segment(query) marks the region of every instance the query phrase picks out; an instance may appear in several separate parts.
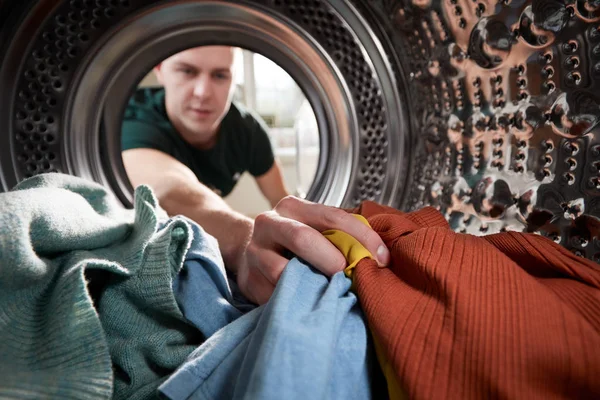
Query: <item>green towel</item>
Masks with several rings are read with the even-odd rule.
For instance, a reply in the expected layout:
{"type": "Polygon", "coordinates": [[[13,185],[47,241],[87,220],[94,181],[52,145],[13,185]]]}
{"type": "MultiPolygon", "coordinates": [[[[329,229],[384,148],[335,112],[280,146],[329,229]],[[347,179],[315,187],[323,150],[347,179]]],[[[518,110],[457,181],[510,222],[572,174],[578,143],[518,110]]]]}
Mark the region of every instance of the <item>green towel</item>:
{"type": "Polygon", "coordinates": [[[0,195],[0,398],[31,399],[53,398],[58,399],[139,399],[156,397],[156,389],[185,359],[201,341],[196,330],[185,322],[172,294],[172,281],[181,267],[193,234],[189,225],[182,219],[164,220],[165,226],[159,224],[161,210],[151,190],[146,185],[136,188],[134,210],[127,210],[102,186],[81,178],[56,173],[39,175],[22,182],[11,191],[0,195]]]}

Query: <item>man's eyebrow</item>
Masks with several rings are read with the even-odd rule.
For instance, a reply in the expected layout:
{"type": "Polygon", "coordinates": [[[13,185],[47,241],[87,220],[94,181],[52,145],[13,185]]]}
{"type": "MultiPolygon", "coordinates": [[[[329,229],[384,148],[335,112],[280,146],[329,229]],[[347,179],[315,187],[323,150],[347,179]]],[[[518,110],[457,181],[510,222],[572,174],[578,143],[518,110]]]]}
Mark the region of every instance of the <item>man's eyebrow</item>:
{"type": "Polygon", "coordinates": [[[182,61],[178,61],[174,64],[178,67],[183,67],[196,70],[197,68],[192,65],[182,61]]]}
{"type": "MultiPolygon", "coordinates": [[[[175,61],[175,66],[179,68],[187,68],[196,71],[199,69],[197,67],[193,65],[183,61],[175,61]]],[[[217,67],[212,69],[212,73],[231,73],[230,68],[226,67],[217,67]]]]}
{"type": "Polygon", "coordinates": [[[230,71],[230,69],[226,67],[218,67],[211,70],[214,72],[224,72],[229,73],[230,71]]]}

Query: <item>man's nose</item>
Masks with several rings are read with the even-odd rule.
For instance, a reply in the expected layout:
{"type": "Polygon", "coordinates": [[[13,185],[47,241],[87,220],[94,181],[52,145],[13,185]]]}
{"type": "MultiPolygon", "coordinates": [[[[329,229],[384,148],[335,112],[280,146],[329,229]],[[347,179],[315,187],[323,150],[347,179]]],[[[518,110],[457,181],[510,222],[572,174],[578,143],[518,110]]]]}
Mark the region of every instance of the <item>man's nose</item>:
{"type": "Polygon", "coordinates": [[[194,89],[194,95],[197,97],[204,98],[209,97],[212,93],[212,87],[211,82],[208,76],[203,74],[197,78],[195,82],[194,89]]]}

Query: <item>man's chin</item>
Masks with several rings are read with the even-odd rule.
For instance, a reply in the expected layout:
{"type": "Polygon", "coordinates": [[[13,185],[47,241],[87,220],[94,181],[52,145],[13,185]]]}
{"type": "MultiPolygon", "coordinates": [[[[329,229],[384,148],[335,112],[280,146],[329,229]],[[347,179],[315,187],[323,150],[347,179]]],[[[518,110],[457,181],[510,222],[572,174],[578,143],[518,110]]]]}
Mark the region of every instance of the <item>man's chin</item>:
{"type": "Polygon", "coordinates": [[[215,129],[213,129],[213,124],[207,123],[203,123],[194,122],[187,124],[187,127],[190,132],[194,134],[194,136],[201,137],[207,137],[211,136],[215,129]]]}

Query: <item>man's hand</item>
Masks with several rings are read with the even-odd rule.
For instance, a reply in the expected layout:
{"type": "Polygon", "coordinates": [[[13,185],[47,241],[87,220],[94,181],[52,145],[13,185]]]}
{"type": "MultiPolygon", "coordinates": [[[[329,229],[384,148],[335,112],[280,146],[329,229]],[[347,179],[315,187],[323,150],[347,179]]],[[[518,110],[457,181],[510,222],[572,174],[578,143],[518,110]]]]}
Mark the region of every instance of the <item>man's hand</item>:
{"type": "Polygon", "coordinates": [[[274,209],[259,215],[255,220],[253,232],[237,269],[237,279],[239,287],[247,298],[258,304],[265,304],[272,294],[276,284],[289,260],[283,256],[286,249],[303,259],[329,277],[347,267],[345,258],[333,244],[320,233],[328,229],[336,229],[344,231],[359,240],[377,259],[381,265],[388,265],[390,257],[389,251],[378,234],[343,210],[336,208],[314,203],[289,196],[279,202],[274,209]]]}

